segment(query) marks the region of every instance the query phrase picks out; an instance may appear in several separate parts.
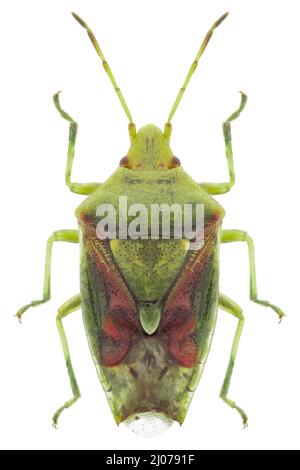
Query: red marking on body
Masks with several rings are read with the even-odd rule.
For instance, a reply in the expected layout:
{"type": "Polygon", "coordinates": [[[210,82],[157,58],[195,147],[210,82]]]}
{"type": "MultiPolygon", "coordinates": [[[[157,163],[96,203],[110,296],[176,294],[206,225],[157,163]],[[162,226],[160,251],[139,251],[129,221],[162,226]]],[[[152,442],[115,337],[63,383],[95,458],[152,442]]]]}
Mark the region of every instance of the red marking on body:
{"type": "Polygon", "coordinates": [[[84,240],[90,264],[93,268],[95,279],[99,278],[104,290],[106,307],[101,316],[102,324],[99,340],[100,354],[102,359],[103,365],[108,366],[116,365],[122,362],[132,343],[138,336],[141,329],[136,305],[134,300],[115,263],[110,249],[108,240],[99,240],[96,235],[96,229],[95,222],[84,216],[82,223],[84,236],[84,240]]]}
{"type": "Polygon", "coordinates": [[[192,335],[195,331],[196,324],[196,320],[195,315],[191,315],[190,312],[191,311],[187,312],[186,321],[184,321],[182,326],[174,330],[170,337],[169,345],[170,351],[175,358],[185,367],[190,367],[194,366],[197,360],[197,348],[193,339],[190,335],[192,335]]]}
{"type": "MultiPolygon", "coordinates": [[[[137,306],[133,297],[119,271],[112,254],[108,240],[99,240],[96,235],[96,222],[84,214],[81,218],[84,237],[84,242],[91,267],[94,282],[100,282],[101,286],[95,288],[98,293],[100,288],[105,294],[104,311],[99,313],[102,322],[99,334],[99,345],[102,364],[108,367],[115,366],[123,362],[129,350],[135,342],[145,338],[145,334],[141,328],[137,306]]],[[[199,361],[199,337],[197,340],[197,315],[194,309],[195,294],[201,279],[207,275],[216,241],[215,237],[218,224],[220,220],[218,215],[212,214],[205,224],[205,245],[198,251],[190,251],[186,258],[186,262],[167,298],[163,307],[161,322],[155,335],[160,338],[166,350],[177,364],[184,367],[194,367],[199,361]]]]}
{"type": "Polygon", "coordinates": [[[122,336],[120,332],[116,327],[109,317],[105,317],[102,324],[103,331],[109,336],[112,337],[115,341],[119,341],[120,340],[122,336]]]}
{"type": "Polygon", "coordinates": [[[194,303],[194,298],[196,291],[199,286],[199,281],[201,274],[205,273],[205,268],[209,265],[215,241],[216,226],[215,225],[219,218],[212,217],[205,227],[205,245],[198,251],[190,252],[183,270],[179,276],[168,297],[166,300],[162,315],[161,325],[159,330],[168,343],[169,350],[173,357],[184,367],[192,367],[196,365],[198,360],[198,348],[195,341],[196,337],[197,318],[193,307],[194,303]]]}
{"type": "Polygon", "coordinates": [[[111,337],[108,336],[103,343],[101,347],[102,364],[107,367],[115,366],[121,363],[123,359],[126,355],[130,347],[130,340],[127,338],[122,338],[115,342],[111,337]]]}
{"type": "Polygon", "coordinates": [[[170,351],[175,358],[177,359],[181,366],[186,367],[194,367],[197,362],[197,348],[195,343],[192,338],[187,338],[183,339],[180,343],[174,341],[174,342],[170,344],[170,351]]]}

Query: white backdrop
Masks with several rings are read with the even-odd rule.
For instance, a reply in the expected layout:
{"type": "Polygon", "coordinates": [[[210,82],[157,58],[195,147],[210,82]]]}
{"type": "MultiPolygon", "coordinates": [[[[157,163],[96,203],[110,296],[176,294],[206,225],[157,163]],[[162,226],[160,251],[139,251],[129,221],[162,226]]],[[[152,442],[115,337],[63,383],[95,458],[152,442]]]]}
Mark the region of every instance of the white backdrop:
{"type": "Polygon", "coordinates": [[[153,0],[65,1],[10,0],[1,6],[1,112],[1,245],[0,408],[0,448],[11,449],[255,449],[299,448],[299,344],[300,320],[298,296],[299,228],[300,29],[299,24],[300,6],[298,1],[218,0],[212,1],[153,0]],[[122,426],[115,425],[90,356],[79,311],[65,321],[74,366],[83,397],[71,410],[62,414],[58,431],[51,428],[51,415],[70,395],[69,384],[55,323],[56,310],[67,298],[78,292],[78,246],[57,243],[53,252],[52,301],[27,313],[21,326],[12,316],[21,305],[41,295],[46,239],[54,229],[76,228],[74,210],[83,198],[70,193],[64,183],[68,128],[52,104],[52,94],[60,89],[62,106],[80,122],[73,179],[83,181],[106,180],[128,150],[127,121],[109,81],[85,33],[69,14],[74,9],[94,30],[128,103],[138,127],[151,122],[163,126],[176,94],[208,28],[226,10],[231,14],[216,32],[200,63],[173,121],[172,148],[188,172],[198,181],[220,181],[228,177],[220,123],[238,106],[240,89],[250,97],[246,109],[232,127],[236,175],[236,184],[231,193],[218,199],[228,211],[223,228],[242,228],[253,236],[256,248],[258,290],[260,295],[283,307],[289,316],[279,325],[272,311],[251,303],[248,297],[248,262],[246,246],[238,243],[222,247],[220,289],[243,306],[246,322],[229,394],[249,413],[249,428],[243,432],[240,417],[217,397],[224,376],[236,323],[228,314],[220,313],[211,353],[183,427],[174,426],[165,434],[148,440],[138,437],[122,426]]]}

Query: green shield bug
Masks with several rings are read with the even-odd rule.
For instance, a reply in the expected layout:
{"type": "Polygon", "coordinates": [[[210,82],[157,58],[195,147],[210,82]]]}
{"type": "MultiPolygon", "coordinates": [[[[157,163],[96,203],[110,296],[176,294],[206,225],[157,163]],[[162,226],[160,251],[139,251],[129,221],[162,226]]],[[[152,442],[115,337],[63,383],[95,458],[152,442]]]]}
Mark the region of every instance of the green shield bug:
{"type": "Polygon", "coordinates": [[[189,82],[214,31],[227,16],[227,12],[212,25],[205,37],[174,102],[163,131],[153,125],[147,125],[137,131],[122,93],[92,31],[76,13],[71,14],[86,31],[114,88],[129,121],[130,148],[111,177],[104,183],[74,183],[71,178],[78,124],[61,107],[58,92],[53,97],[55,106],[62,117],[69,122],[69,144],[65,177],[67,186],[74,193],[88,196],[77,209],[78,230],[61,230],[53,233],[47,243],[43,297],[20,308],[16,315],[20,320],[27,309],[50,301],[50,277],[53,242],[80,243],[80,293],[69,299],[59,308],[56,320],[70,381],[73,397],[62,405],[52,417],[55,427],[63,410],[71,407],[81,397],[72,364],[62,320],[81,307],[86,334],[98,375],[117,424],[124,422],[134,431],[151,434],[166,429],[175,421],[182,423],[202,373],[209,352],[219,307],[236,317],[238,322],[220,397],[240,414],[244,425],[247,426],[247,416],[243,409],[227,396],[244,321],[242,310],[234,301],[219,292],[219,248],[222,243],[244,242],[248,248],[250,273],[250,298],[253,302],[273,309],[280,319],[284,316],[282,310],[268,301],[258,299],[257,294],[253,240],[246,232],[239,230],[222,230],[222,222],[225,212],[212,196],[229,192],[235,181],[231,137],[231,122],[240,116],[248,98],[242,92],[239,108],[222,124],[229,177],[229,181],[222,183],[197,183],[184,171],[178,158],[174,156],[170,146],[172,128],[171,121],[189,82]]]}

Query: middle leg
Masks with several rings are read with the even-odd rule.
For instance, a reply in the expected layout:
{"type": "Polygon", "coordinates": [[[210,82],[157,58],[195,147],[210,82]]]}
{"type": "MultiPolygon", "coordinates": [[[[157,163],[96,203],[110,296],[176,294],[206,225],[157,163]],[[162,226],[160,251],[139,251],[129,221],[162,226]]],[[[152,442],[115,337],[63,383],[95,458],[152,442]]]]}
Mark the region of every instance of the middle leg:
{"type": "Polygon", "coordinates": [[[256,274],[255,264],[254,245],[252,238],[245,231],[239,230],[223,230],[221,234],[221,243],[241,242],[245,242],[247,243],[249,259],[250,281],[250,299],[254,302],[261,305],[266,307],[270,307],[278,316],[280,321],[285,315],[283,311],[278,307],[267,300],[258,299],[257,291],[256,274]]]}

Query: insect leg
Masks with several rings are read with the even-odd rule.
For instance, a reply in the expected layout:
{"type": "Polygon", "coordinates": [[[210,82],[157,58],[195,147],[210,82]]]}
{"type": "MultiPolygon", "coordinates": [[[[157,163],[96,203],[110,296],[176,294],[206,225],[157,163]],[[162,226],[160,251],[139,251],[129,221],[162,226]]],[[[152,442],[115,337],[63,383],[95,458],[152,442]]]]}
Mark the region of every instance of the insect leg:
{"type": "Polygon", "coordinates": [[[56,427],[59,417],[64,410],[70,408],[80,397],[80,392],[75,375],[71,361],[68,344],[63,324],[61,320],[71,313],[79,309],[81,302],[81,298],[79,294],[66,301],[59,309],[56,319],[57,328],[59,333],[65,359],[71,387],[73,395],[73,398],[65,402],[63,406],[58,409],[53,416],[53,426],[56,427]]]}
{"type": "Polygon", "coordinates": [[[46,302],[50,300],[51,294],[51,263],[52,255],[53,243],[58,241],[75,243],[79,243],[78,230],[61,230],[59,231],[55,231],[49,238],[47,242],[46,249],[46,253],[45,268],[44,277],[43,298],[39,300],[35,300],[25,305],[19,309],[16,315],[20,321],[25,311],[32,307],[37,306],[46,302]]]}
{"type": "Polygon", "coordinates": [[[244,108],[246,104],[247,100],[247,96],[241,91],[241,99],[239,108],[232,114],[229,117],[223,124],[223,132],[225,144],[225,149],[228,169],[229,175],[229,182],[219,183],[200,183],[201,187],[210,194],[214,195],[218,195],[223,194],[230,191],[235,182],[235,175],[233,159],[232,143],[231,134],[231,121],[237,119],[244,108]]]}
{"type": "Polygon", "coordinates": [[[247,427],[248,418],[246,414],[243,409],[236,405],[237,404],[227,396],[233,371],[234,366],[239,344],[240,339],[243,328],[244,322],[244,317],[241,308],[233,301],[224,295],[220,294],[219,299],[219,307],[224,310],[236,317],[238,319],[238,323],[235,334],[230,355],[230,357],[225,376],[222,387],[220,393],[220,398],[232,408],[237,410],[242,418],[244,426],[247,427]]]}
{"type": "Polygon", "coordinates": [[[65,176],[65,181],[67,185],[71,191],[77,194],[85,195],[89,195],[95,191],[100,187],[100,183],[73,183],[71,180],[71,176],[73,163],[75,152],[75,145],[78,127],[78,123],[74,121],[72,117],[65,112],[61,107],[59,99],[59,92],[53,96],[54,105],[60,114],[63,118],[70,122],[69,131],[69,140],[67,162],[65,176]]]}
{"type": "Polygon", "coordinates": [[[278,316],[280,320],[286,315],[283,312],[280,308],[266,300],[262,300],[258,299],[257,295],[256,274],[255,264],[254,247],[253,241],[251,237],[245,232],[240,230],[223,230],[221,234],[221,243],[240,242],[246,242],[248,247],[249,262],[250,276],[250,299],[256,303],[273,309],[278,316]]]}

